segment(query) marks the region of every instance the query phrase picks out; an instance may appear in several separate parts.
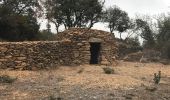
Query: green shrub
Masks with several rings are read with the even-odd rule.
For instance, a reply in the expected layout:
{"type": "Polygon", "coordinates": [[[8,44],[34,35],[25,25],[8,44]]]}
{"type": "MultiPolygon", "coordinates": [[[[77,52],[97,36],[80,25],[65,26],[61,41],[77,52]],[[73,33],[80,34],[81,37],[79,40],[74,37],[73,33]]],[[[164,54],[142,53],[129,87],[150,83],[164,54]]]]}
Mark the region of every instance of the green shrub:
{"type": "Polygon", "coordinates": [[[54,34],[50,32],[46,31],[48,30],[44,30],[42,31],[41,31],[37,34],[36,39],[42,41],[53,41],[54,39],[54,34]]]}
{"type": "Polygon", "coordinates": [[[161,77],[161,71],[159,71],[157,75],[157,73],[154,73],[154,79],[153,79],[155,83],[155,84],[159,84],[161,77]]]}
{"type": "Polygon", "coordinates": [[[12,83],[18,78],[14,78],[7,75],[3,75],[1,76],[0,77],[0,83],[12,83]]]}
{"type": "Polygon", "coordinates": [[[113,69],[109,67],[107,67],[103,68],[103,69],[106,75],[107,74],[114,74],[115,73],[114,69],[113,69]]]}
{"type": "Polygon", "coordinates": [[[84,70],[84,68],[82,68],[76,73],[80,73],[79,74],[83,72],[84,70]]]}
{"type": "Polygon", "coordinates": [[[56,100],[58,99],[53,96],[51,96],[50,95],[49,100],[56,100]]]}
{"type": "Polygon", "coordinates": [[[49,100],[64,100],[60,97],[56,97],[52,95],[50,97],[49,95],[49,100]]]}

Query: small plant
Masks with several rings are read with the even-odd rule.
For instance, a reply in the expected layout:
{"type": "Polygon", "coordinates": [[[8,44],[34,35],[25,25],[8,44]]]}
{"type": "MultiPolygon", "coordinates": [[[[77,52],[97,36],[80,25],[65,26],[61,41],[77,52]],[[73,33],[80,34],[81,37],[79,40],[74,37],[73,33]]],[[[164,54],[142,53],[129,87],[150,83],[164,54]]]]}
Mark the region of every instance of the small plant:
{"type": "Polygon", "coordinates": [[[155,84],[159,84],[161,77],[161,71],[159,71],[157,75],[157,73],[154,73],[154,79],[153,79],[155,83],[155,84]]]}
{"type": "Polygon", "coordinates": [[[49,95],[49,100],[62,100],[62,98],[61,97],[57,97],[57,98],[52,95],[50,97],[49,95]]]}
{"type": "Polygon", "coordinates": [[[80,73],[79,74],[83,72],[84,70],[84,68],[82,68],[76,73],[80,73]]]}
{"type": "Polygon", "coordinates": [[[0,83],[12,83],[18,78],[14,78],[7,75],[3,75],[1,76],[0,77],[0,83]]]}
{"type": "Polygon", "coordinates": [[[107,74],[114,74],[115,73],[114,69],[113,69],[109,67],[105,67],[107,68],[103,68],[103,69],[106,75],[107,74]]]}
{"type": "Polygon", "coordinates": [[[56,100],[58,99],[53,96],[51,96],[50,95],[49,100],[56,100]]]}

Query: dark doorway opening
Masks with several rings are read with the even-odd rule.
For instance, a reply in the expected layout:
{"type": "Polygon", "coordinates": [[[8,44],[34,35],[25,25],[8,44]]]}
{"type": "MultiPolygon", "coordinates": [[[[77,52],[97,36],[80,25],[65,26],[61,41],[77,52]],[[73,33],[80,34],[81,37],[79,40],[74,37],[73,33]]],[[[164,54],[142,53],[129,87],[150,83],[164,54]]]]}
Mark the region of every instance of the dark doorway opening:
{"type": "Polygon", "coordinates": [[[90,43],[90,49],[91,55],[90,64],[99,64],[99,62],[100,50],[101,44],[99,43],[90,43]]]}

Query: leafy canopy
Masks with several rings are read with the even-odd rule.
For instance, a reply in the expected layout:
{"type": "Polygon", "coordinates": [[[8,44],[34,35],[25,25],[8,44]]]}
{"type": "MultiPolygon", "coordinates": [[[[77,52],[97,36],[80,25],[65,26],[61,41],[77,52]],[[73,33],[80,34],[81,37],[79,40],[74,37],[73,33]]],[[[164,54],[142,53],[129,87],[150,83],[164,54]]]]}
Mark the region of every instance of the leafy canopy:
{"type": "Polygon", "coordinates": [[[130,28],[130,19],[128,15],[125,11],[121,10],[120,8],[115,6],[116,7],[112,7],[106,10],[104,15],[104,19],[103,19],[106,23],[107,21],[109,25],[107,26],[110,28],[110,32],[113,33],[113,31],[117,31],[120,32],[120,39],[121,37],[121,33],[125,31],[129,28],[130,28]]]}
{"type": "Polygon", "coordinates": [[[37,0],[1,0],[0,7],[0,38],[2,38],[6,40],[15,41],[32,40],[35,36],[39,29],[39,24],[38,26],[36,16],[38,8],[40,8],[40,6],[37,0]]]}
{"type": "Polygon", "coordinates": [[[103,3],[98,1],[99,0],[48,0],[45,2],[45,6],[47,10],[47,19],[48,17],[50,21],[54,22],[57,28],[61,25],[63,24],[64,25],[66,29],[72,27],[86,27],[90,28],[97,22],[98,22],[102,14],[103,3]]]}

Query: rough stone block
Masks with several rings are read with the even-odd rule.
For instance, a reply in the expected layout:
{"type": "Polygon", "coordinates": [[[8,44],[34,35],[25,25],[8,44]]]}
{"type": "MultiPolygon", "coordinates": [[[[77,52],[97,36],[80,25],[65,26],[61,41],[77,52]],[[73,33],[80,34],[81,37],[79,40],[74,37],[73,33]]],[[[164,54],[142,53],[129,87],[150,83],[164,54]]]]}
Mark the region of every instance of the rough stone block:
{"type": "Polygon", "coordinates": [[[8,49],[5,47],[0,47],[0,51],[2,52],[6,52],[8,49]]]}
{"type": "Polygon", "coordinates": [[[6,59],[0,59],[0,62],[5,62],[9,60],[6,59]]]}
{"type": "Polygon", "coordinates": [[[11,55],[3,57],[7,59],[12,58],[12,56],[11,55]]]}
{"type": "Polygon", "coordinates": [[[26,57],[17,57],[17,59],[23,61],[21,60],[26,60],[26,57]]]}
{"type": "Polygon", "coordinates": [[[23,62],[22,61],[21,66],[25,67],[26,65],[27,67],[27,63],[23,62]]]}

